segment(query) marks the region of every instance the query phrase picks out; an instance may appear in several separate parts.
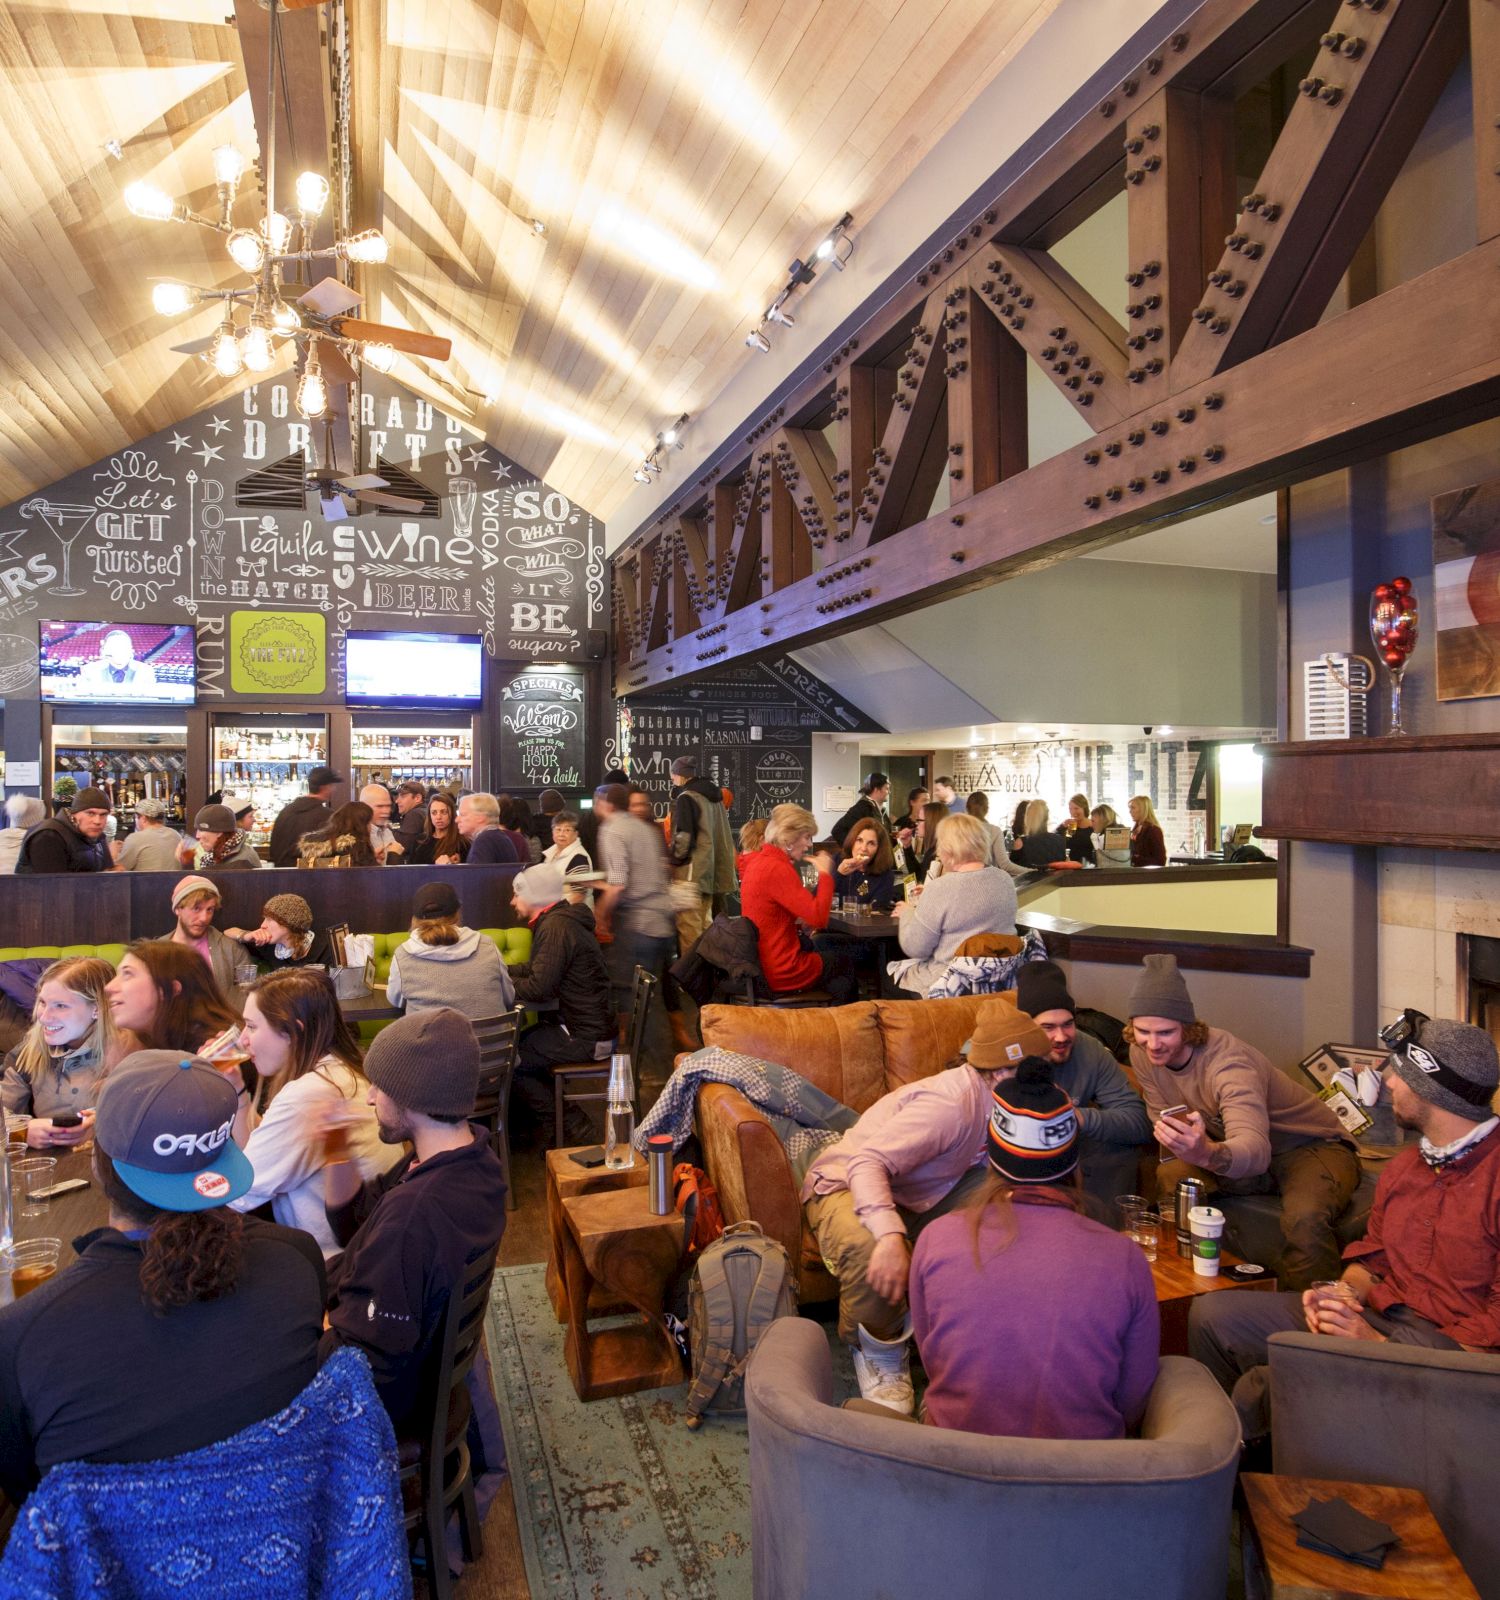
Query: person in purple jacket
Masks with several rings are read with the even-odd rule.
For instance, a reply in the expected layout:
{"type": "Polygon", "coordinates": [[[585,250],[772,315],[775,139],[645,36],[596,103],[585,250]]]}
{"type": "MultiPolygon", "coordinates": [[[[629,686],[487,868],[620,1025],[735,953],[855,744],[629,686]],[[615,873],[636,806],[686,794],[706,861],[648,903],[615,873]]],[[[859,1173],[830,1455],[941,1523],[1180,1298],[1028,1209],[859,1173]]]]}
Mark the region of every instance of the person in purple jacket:
{"type": "Polygon", "coordinates": [[[938,1426],[997,1436],[1082,1440],[1122,1438],[1139,1423],[1158,1371],[1159,1316],[1150,1266],[1135,1242],[1082,1215],[1083,1196],[1077,1182],[1078,1128],[1074,1103],[1052,1081],[1049,1062],[1031,1057],[995,1082],[988,1134],[989,1181],[965,1208],[947,1214],[923,1230],[914,1249],[908,1289],[915,1338],[928,1379],[923,1420],[938,1426]]]}

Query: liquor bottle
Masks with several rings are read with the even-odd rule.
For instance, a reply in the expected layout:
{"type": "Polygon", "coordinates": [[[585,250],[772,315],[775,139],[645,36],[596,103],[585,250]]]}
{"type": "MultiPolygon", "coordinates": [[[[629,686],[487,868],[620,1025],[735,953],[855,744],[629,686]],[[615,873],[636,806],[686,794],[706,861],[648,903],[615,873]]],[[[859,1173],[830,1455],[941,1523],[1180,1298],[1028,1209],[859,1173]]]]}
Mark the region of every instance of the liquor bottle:
{"type": "Polygon", "coordinates": [[[623,1052],[611,1055],[607,1095],[607,1109],[605,1123],[605,1167],[610,1170],[625,1170],[633,1165],[632,1139],[635,1129],[634,1095],[630,1057],[623,1052]]]}

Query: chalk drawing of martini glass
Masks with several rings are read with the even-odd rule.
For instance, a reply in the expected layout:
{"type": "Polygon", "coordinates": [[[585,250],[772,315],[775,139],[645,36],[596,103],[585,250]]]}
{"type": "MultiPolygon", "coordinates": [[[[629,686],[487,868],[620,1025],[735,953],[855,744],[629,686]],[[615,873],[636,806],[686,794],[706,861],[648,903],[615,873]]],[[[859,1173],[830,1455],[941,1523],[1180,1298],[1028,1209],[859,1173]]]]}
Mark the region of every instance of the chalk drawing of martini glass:
{"type": "Polygon", "coordinates": [[[80,597],[86,594],[86,590],[73,586],[71,578],[71,548],[86,523],[97,514],[97,506],[90,505],[56,504],[39,497],[20,507],[20,513],[23,518],[39,517],[62,546],[62,584],[51,588],[52,594],[68,597],[80,597]]]}
{"type": "Polygon", "coordinates": [[[460,479],[454,481],[449,488],[459,538],[472,540],[472,524],[476,501],[476,485],[473,481],[460,479]]]}

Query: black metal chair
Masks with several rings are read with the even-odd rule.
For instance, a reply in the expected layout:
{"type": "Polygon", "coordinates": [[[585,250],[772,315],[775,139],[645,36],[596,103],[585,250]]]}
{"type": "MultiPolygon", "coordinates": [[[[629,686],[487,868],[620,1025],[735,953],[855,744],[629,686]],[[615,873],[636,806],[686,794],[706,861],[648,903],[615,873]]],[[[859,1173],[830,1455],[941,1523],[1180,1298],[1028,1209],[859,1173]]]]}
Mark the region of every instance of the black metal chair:
{"type": "Polygon", "coordinates": [[[501,1163],[507,1190],[507,1210],[516,1209],[516,1197],[512,1186],[509,1134],[509,1104],[516,1062],[519,1033],[523,1012],[518,1008],[502,1014],[473,1021],[473,1026],[480,1045],[480,1075],[475,1107],[471,1119],[489,1127],[492,1145],[501,1163]]]}
{"type": "Polygon", "coordinates": [[[469,1265],[450,1297],[438,1334],[438,1355],[432,1412],[424,1433],[398,1441],[406,1529],[414,1547],[420,1543],[426,1559],[428,1592],[436,1600],[450,1600],[453,1593],[446,1548],[446,1528],[451,1511],[457,1504],[463,1557],[472,1562],[482,1554],[483,1542],[475,1495],[467,1433],[472,1407],[466,1382],[484,1333],[484,1320],[499,1249],[498,1243],[469,1265]],[[415,1487],[415,1504],[407,1491],[415,1487]]]}
{"type": "MultiPolygon", "coordinates": [[[[568,1105],[606,1104],[610,1064],[608,1060],[555,1065],[552,1069],[554,1089],[554,1147],[561,1147],[564,1141],[564,1117],[568,1105]]],[[[632,1063],[634,1087],[638,1096],[643,1045],[652,995],[660,980],[638,964],[633,975],[629,1016],[624,1043],[632,1063]]]]}

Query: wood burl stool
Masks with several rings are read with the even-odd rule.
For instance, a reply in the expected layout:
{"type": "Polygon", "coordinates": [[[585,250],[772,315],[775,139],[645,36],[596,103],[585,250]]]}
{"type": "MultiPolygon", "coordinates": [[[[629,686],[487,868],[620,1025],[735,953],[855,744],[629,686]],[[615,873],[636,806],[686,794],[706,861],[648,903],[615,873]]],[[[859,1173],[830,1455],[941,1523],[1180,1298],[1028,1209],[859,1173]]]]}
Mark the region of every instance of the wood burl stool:
{"type": "Polygon", "coordinates": [[[565,1224],[562,1240],[562,1269],[568,1312],[565,1352],[569,1373],[578,1396],[585,1401],[680,1383],[684,1372],[678,1349],[663,1321],[665,1295],[681,1264],[684,1219],[674,1211],[662,1216],[652,1215],[643,1185],[563,1198],[560,1202],[565,1224]],[[591,1298],[597,1293],[612,1301],[623,1301],[635,1315],[618,1325],[594,1331],[589,1328],[591,1298]]]}
{"type": "Polygon", "coordinates": [[[1420,1490],[1265,1474],[1241,1474],[1247,1512],[1242,1530],[1246,1600],[1479,1600],[1478,1593],[1453,1552],[1420,1490]],[[1293,1517],[1313,1498],[1341,1497],[1365,1515],[1388,1524],[1400,1538],[1379,1571],[1299,1546],[1293,1517]]]}
{"type": "MultiPolygon", "coordinates": [[[[601,1192],[630,1187],[645,1187],[648,1181],[644,1157],[637,1153],[632,1168],[613,1171],[604,1167],[583,1168],[568,1158],[576,1151],[587,1146],[547,1150],[545,1191],[549,1238],[548,1255],[544,1283],[558,1322],[567,1321],[567,1306],[561,1268],[561,1239],[565,1228],[561,1205],[563,1199],[583,1194],[601,1192]]],[[[596,1316],[607,1309],[605,1303],[596,1296],[591,1308],[596,1316]]]]}

